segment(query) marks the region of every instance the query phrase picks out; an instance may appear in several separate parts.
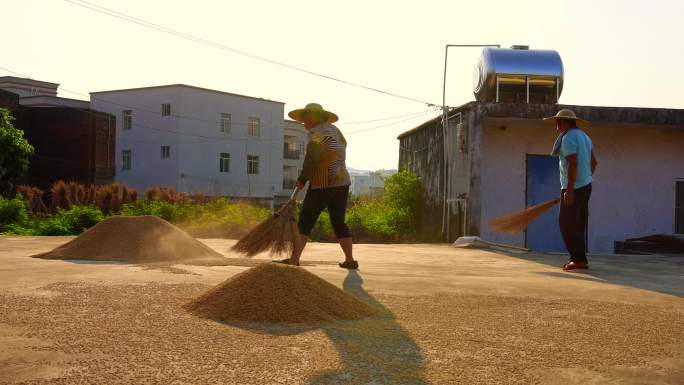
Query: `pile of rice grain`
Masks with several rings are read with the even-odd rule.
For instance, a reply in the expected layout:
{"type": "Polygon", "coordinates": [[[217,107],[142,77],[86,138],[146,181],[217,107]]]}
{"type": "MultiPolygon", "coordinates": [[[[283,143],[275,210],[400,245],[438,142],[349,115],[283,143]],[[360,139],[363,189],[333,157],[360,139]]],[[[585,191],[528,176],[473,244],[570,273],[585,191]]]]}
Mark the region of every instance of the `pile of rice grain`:
{"type": "Polygon", "coordinates": [[[205,264],[213,261],[217,263],[225,262],[224,257],[177,227],[164,220],[154,216],[134,216],[128,217],[116,216],[107,219],[95,225],[74,239],[58,247],[51,251],[33,256],[37,258],[52,259],[113,261],[124,261],[132,263],[141,263],[170,262],[188,264],[195,262],[205,264]]]}
{"type": "Polygon", "coordinates": [[[186,305],[187,310],[198,316],[219,321],[238,321],[293,324],[306,323],[322,323],[337,320],[346,320],[359,319],[378,313],[371,306],[304,269],[292,266],[272,263],[267,263],[247,270],[225,281],[186,305]]]}

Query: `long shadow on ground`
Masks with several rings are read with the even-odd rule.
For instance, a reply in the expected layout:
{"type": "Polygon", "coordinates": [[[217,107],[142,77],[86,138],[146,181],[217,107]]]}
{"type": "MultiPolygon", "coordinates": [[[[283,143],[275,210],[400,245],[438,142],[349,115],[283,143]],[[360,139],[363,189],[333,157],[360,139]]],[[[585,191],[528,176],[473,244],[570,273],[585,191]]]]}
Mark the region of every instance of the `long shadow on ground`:
{"type": "Polygon", "coordinates": [[[350,270],[343,283],[344,290],[366,302],[378,310],[378,314],[361,320],[340,321],[318,325],[306,325],[296,326],[268,324],[224,322],[228,325],[243,328],[256,332],[274,335],[292,335],[314,330],[323,330],[331,341],[338,353],[344,367],[338,370],[332,370],[313,375],[308,381],[308,385],[352,384],[415,385],[428,385],[425,375],[424,354],[419,346],[396,320],[394,314],[363,288],[363,279],[357,270],[350,270]]]}
{"type": "Polygon", "coordinates": [[[343,283],[343,288],[380,310],[380,315],[359,321],[338,322],[323,328],[339,353],[345,367],[341,370],[323,373],[309,381],[310,385],[360,383],[362,384],[400,384],[423,385],[428,383],[424,377],[424,355],[421,349],[404,328],[397,323],[393,314],[363,288],[363,279],[357,270],[350,270],[343,283]]]}
{"type": "Polygon", "coordinates": [[[579,273],[562,271],[561,267],[568,259],[568,255],[556,254],[508,252],[496,249],[497,253],[559,268],[557,272],[538,272],[543,275],[576,280],[599,280],[612,284],[641,289],[673,295],[684,298],[684,257],[656,255],[588,255],[590,269],[579,273]]]}

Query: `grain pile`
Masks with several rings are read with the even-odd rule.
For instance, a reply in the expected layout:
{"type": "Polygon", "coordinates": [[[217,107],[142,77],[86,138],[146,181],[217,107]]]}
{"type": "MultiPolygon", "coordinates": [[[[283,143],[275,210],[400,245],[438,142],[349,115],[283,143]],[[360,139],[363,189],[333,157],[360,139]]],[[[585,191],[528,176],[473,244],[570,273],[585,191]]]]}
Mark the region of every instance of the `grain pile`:
{"type": "Polygon", "coordinates": [[[294,324],[307,323],[321,323],[344,319],[360,319],[376,313],[374,309],[364,302],[302,268],[272,263],[261,265],[245,271],[227,280],[185,306],[194,315],[219,321],[239,321],[294,324]]]}
{"type": "Polygon", "coordinates": [[[154,216],[145,216],[129,217],[115,216],[102,221],[74,239],[58,247],[51,251],[32,256],[36,258],[111,261],[123,261],[131,263],[154,263],[171,262],[189,264],[195,262],[205,264],[213,262],[220,263],[224,261],[224,257],[175,226],[164,220],[154,216]]]}

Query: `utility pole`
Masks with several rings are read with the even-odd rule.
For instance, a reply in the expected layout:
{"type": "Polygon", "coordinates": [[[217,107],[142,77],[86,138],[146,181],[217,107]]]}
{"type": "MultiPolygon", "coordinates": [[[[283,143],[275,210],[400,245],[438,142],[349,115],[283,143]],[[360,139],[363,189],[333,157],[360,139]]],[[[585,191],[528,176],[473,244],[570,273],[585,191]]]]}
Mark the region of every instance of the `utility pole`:
{"type": "Polygon", "coordinates": [[[448,173],[448,164],[449,158],[447,142],[448,114],[449,107],[446,104],[446,81],[448,57],[449,48],[453,47],[460,48],[491,47],[500,48],[500,44],[447,44],[445,47],[445,56],[443,82],[443,91],[442,110],[443,114],[442,119],[442,128],[443,150],[444,154],[443,159],[443,165],[444,195],[443,204],[442,227],[441,233],[446,237],[447,241],[449,241],[449,234],[446,234],[447,213],[448,205],[447,187],[449,182],[448,173]]]}

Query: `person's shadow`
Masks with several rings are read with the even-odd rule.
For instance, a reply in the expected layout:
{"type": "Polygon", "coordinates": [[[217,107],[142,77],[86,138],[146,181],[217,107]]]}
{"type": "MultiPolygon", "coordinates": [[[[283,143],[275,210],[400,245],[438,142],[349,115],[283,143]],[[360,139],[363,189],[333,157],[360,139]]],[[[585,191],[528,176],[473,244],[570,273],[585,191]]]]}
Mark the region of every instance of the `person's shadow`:
{"type": "Polygon", "coordinates": [[[421,349],[402,326],[397,323],[393,314],[363,288],[363,279],[357,270],[350,270],[343,283],[344,289],[377,309],[379,314],[362,320],[337,322],[326,325],[322,328],[334,345],[344,365],[344,369],[325,372],[314,377],[307,383],[311,385],[338,384],[381,384],[404,385],[426,385],[424,362],[424,355],[421,349]]]}
{"type": "Polygon", "coordinates": [[[340,321],[316,325],[284,325],[235,322],[224,322],[224,324],[249,330],[255,332],[273,335],[292,335],[317,330],[323,330],[331,341],[338,353],[344,367],[342,369],[326,371],[312,375],[307,382],[307,385],[353,384],[428,385],[425,375],[424,355],[421,349],[404,328],[397,323],[393,314],[362,287],[363,279],[357,270],[349,270],[343,284],[344,290],[366,302],[378,311],[377,315],[358,320],[340,321]]]}

